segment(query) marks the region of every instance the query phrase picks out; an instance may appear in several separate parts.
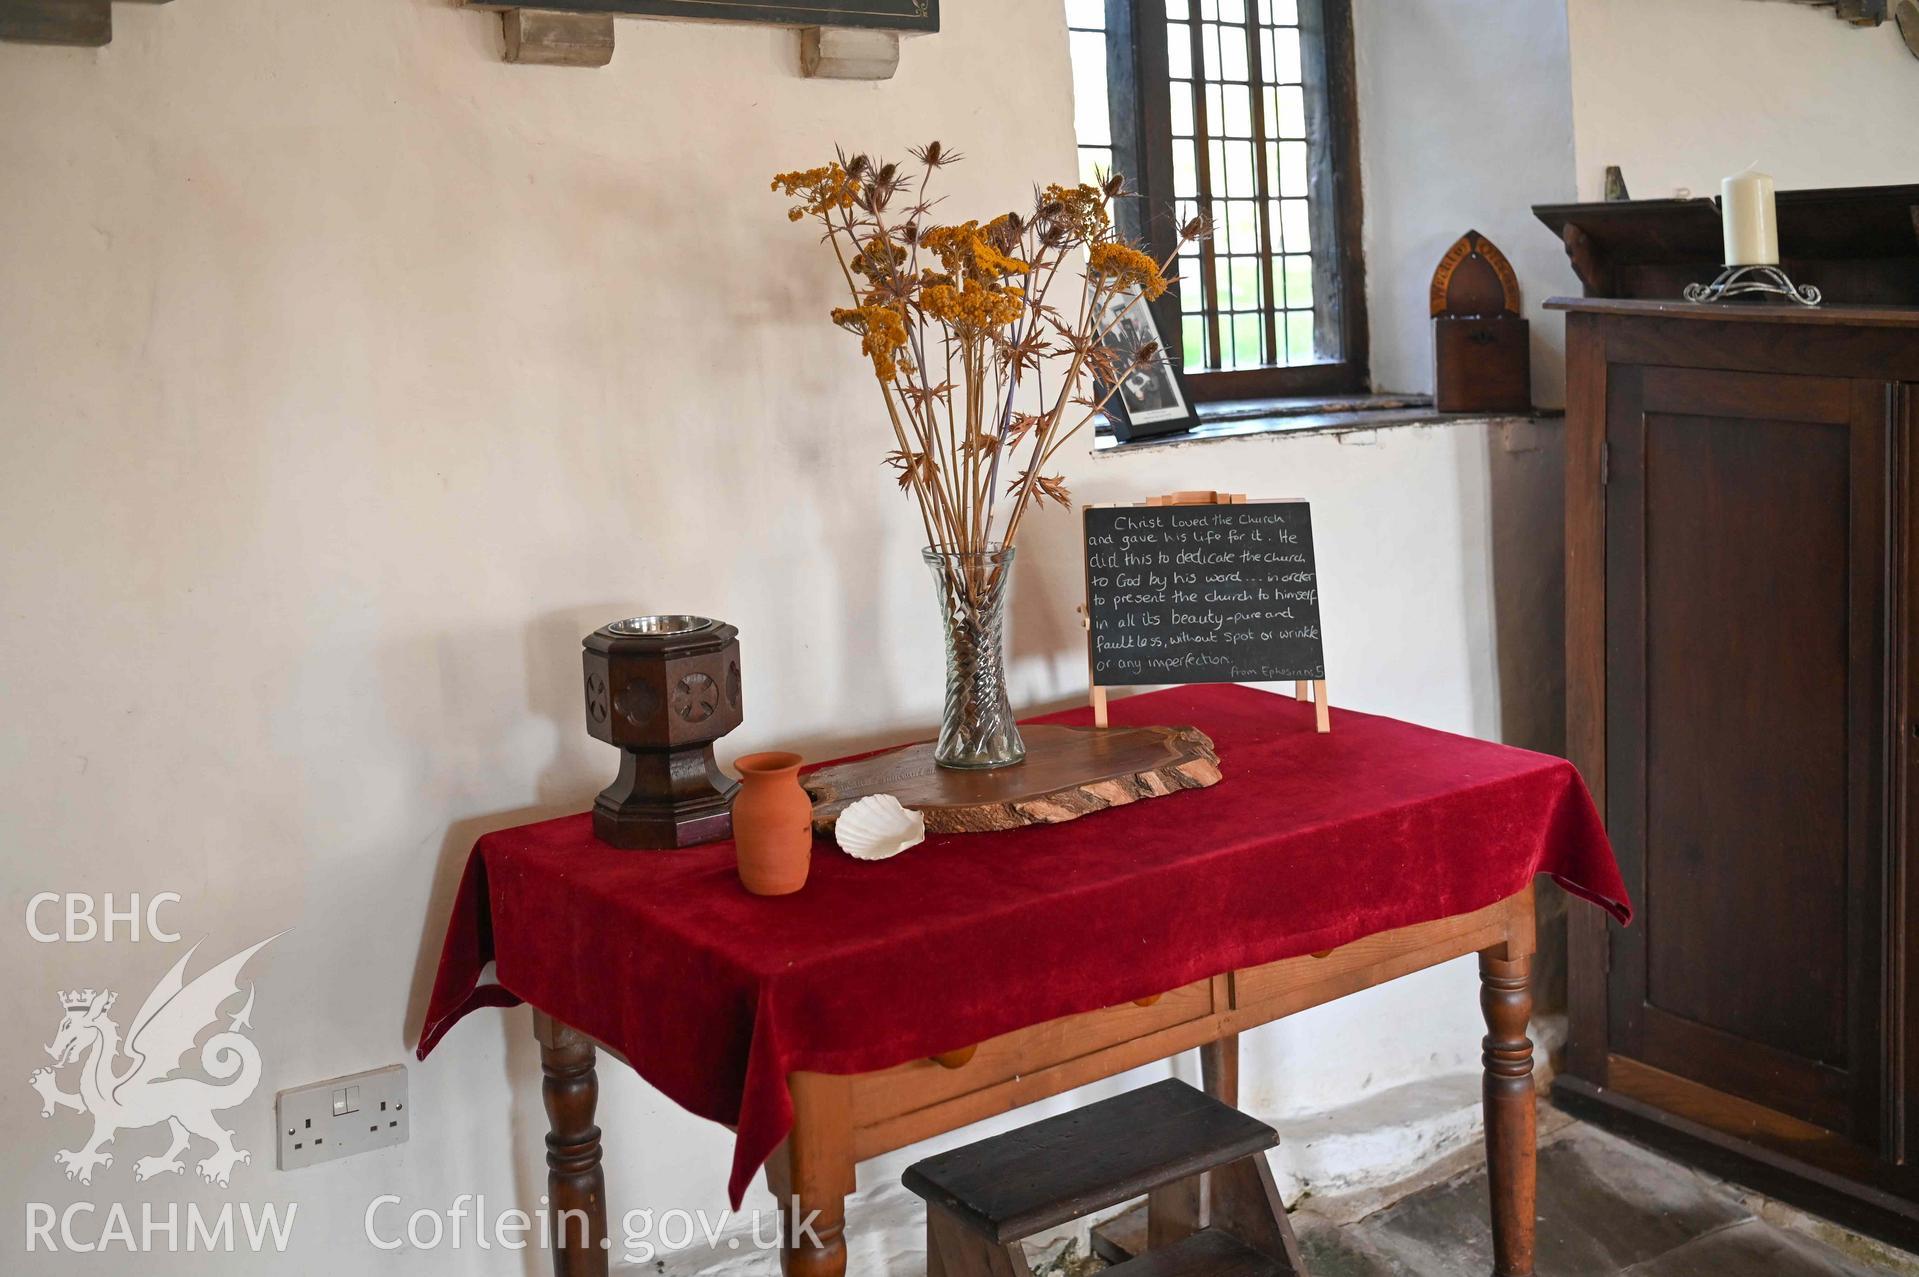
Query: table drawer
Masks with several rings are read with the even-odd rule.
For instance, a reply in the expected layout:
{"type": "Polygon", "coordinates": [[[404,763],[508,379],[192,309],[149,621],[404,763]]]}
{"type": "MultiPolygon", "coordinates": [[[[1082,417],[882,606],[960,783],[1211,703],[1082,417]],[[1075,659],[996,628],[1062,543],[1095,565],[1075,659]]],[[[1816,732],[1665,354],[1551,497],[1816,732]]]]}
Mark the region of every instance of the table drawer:
{"type": "MultiPolygon", "coordinates": [[[[850,1099],[859,1157],[866,1157],[1080,1084],[1063,1065],[1131,1044],[1152,1044],[1182,1026],[1213,1022],[1225,1008],[1225,979],[1199,981],[1167,992],[1150,1007],[1127,1004],[1061,1018],[984,1040],[967,1063],[952,1069],[927,1058],[853,1078],[850,1099]]],[[[1147,1053],[1140,1062],[1159,1057],[1147,1053]]]]}
{"type": "Polygon", "coordinates": [[[1231,982],[1234,1020],[1248,1027],[1302,1010],[1502,942],[1522,931],[1529,952],[1531,945],[1531,891],[1475,912],[1369,936],[1318,956],[1303,956],[1234,972],[1231,982]]]}

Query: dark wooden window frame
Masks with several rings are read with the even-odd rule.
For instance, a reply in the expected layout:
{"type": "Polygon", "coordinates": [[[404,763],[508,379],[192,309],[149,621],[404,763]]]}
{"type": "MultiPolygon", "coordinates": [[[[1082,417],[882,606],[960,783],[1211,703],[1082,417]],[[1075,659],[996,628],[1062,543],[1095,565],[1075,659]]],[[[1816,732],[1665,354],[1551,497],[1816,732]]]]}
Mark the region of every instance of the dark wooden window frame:
{"type": "MultiPolygon", "coordinates": [[[[1357,93],[1351,0],[1299,0],[1309,136],[1326,142],[1311,149],[1308,196],[1313,209],[1315,329],[1336,333],[1340,357],[1336,362],[1219,370],[1183,368],[1188,393],[1195,403],[1365,393],[1371,390],[1362,244],[1363,207],[1359,159],[1357,93]]],[[[1129,177],[1140,195],[1123,210],[1121,225],[1163,261],[1178,244],[1165,0],[1107,0],[1107,78],[1114,166],[1129,177]]],[[[1180,345],[1181,311],[1177,285],[1152,307],[1159,328],[1171,348],[1180,345]]],[[[1204,129],[1202,111],[1194,128],[1204,129]]]]}

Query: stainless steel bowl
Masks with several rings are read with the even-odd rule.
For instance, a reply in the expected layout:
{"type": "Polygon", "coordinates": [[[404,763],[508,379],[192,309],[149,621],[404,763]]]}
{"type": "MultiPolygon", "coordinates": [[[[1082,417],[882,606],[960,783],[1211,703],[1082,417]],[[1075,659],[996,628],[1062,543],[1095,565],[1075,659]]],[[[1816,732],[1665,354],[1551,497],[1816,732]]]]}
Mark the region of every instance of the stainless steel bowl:
{"type": "Polygon", "coordinates": [[[606,627],[607,632],[624,637],[637,636],[660,636],[690,634],[714,628],[719,624],[715,619],[694,615],[671,614],[629,617],[612,623],[606,627]]]}

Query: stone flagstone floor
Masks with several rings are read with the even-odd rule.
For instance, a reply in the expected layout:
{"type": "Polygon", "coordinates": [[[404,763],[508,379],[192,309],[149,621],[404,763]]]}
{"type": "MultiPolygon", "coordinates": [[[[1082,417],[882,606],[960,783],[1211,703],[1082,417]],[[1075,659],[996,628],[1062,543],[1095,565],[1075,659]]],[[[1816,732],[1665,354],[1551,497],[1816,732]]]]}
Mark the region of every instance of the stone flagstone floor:
{"type": "MultiPolygon", "coordinates": [[[[1553,1131],[1540,1151],[1536,1277],[1919,1277],[1919,1260],[1675,1162],[1658,1153],[1545,1108],[1541,1125],[1553,1131]]],[[[1336,1222],[1307,1199],[1291,1216],[1314,1277],[1482,1277],[1492,1269],[1486,1177],[1481,1168],[1429,1186],[1350,1222],[1336,1222]]],[[[1070,1277],[1095,1271],[1098,1261],[1083,1259],[1036,1271],[1070,1277]]]]}
{"type": "MultiPolygon", "coordinates": [[[[1881,1247],[1585,1124],[1572,1124],[1540,1153],[1537,1277],[1867,1277],[1879,1274],[1919,1274],[1919,1258],[1881,1247]]],[[[1481,1170],[1426,1189],[1342,1228],[1316,1222],[1309,1209],[1294,1215],[1313,1277],[1481,1277],[1491,1269],[1486,1176],[1481,1170]]]]}

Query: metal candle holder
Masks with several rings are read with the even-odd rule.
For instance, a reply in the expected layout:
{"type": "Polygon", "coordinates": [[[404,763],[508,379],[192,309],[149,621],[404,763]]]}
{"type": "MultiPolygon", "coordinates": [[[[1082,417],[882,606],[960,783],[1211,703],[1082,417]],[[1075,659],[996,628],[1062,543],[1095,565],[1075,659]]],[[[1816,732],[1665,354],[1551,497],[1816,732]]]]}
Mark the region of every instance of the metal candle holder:
{"type": "Polygon", "coordinates": [[[1822,301],[1821,290],[1812,286],[1798,286],[1776,265],[1726,266],[1710,284],[1691,284],[1685,287],[1683,295],[1688,302],[1713,303],[1749,296],[1779,296],[1806,307],[1818,307],[1822,301]]]}

